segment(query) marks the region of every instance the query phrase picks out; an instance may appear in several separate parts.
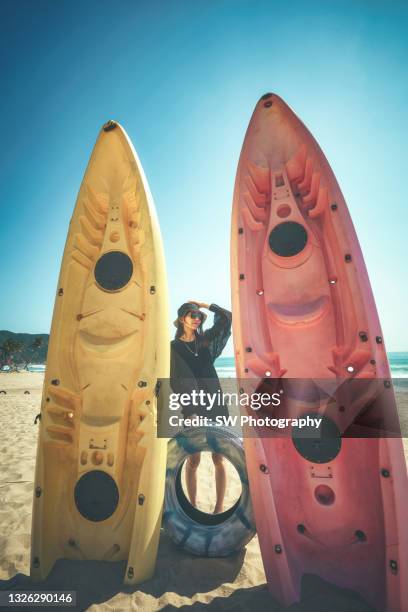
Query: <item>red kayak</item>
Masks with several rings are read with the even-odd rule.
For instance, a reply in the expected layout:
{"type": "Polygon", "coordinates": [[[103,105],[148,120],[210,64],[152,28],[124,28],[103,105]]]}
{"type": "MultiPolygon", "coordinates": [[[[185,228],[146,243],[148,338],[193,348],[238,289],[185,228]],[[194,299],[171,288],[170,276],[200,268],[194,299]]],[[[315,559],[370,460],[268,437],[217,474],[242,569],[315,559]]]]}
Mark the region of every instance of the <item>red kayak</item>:
{"type": "Polygon", "coordinates": [[[310,429],[304,434],[293,424],[283,431],[266,426],[247,428],[244,439],[252,499],[262,555],[270,592],[285,606],[299,600],[303,574],[315,574],[336,585],[355,590],[377,610],[399,612],[408,611],[408,479],[393,388],[380,323],[359,243],[344,199],[331,168],[312,135],[281,98],[268,93],[258,101],[247,131],[237,170],[232,217],[231,259],[233,317],[236,367],[241,386],[250,392],[272,390],[283,392],[281,406],[262,408],[262,416],[285,417],[321,416],[323,427],[310,438],[310,429]]]}

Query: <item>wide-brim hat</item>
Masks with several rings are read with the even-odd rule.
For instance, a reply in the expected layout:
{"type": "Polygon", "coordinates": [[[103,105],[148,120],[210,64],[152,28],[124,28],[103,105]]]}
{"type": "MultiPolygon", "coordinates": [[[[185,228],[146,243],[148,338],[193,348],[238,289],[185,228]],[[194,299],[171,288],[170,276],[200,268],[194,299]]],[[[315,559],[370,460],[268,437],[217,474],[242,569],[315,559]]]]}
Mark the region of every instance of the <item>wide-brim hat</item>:
{"type": "Polygon", "coordinates": [[[201,323],[202,324],[204,323],[207,317],[207,314],[203,312],[198,308],[197,304],[189,302],[190,303],[185,303],[181,305],[177,312],[178,316],[176,320],[173,323],[175,327],[178,327],[179,322],[179,318],[184,316],[189,312],[193,310],[195,311],[199,310],[203,317],[201,323]]]}

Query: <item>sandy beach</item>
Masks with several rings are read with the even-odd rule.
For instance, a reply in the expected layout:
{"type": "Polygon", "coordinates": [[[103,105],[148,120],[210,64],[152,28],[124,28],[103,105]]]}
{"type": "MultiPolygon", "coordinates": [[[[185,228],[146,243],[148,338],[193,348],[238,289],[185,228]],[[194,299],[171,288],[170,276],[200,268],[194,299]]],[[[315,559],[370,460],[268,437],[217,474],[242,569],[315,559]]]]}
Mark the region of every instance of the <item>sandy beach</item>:
{"type": "MultiPolygon", "coordinates": [[[[98,612],[128,610],[228,610],[245,610],[249,608],[273,611],[284,610],[268,594],[258,541],[256,537],[239,554],[223,559],[210,559],[194,557],[177,548],[162,529],[156,572],[152,579],[137,587],[124,587],[122,581],[125,563],[59,561],[42,588],[49,590],[76,590],[78,599],[77,609],[98,612]]],[[[7,582],[0,583],[0,588],[30,589],[29,569],[30,549],[31,509],[38,427],[33,423],[40,409],[43,373],[28,372],[24,373],[0,373],[0,423],[2,435],[0,446],[0,579],[7,582]]],[[[316,578],[310,580],[305,586],[302,603],[292,605],[289,610],[332,611],[361,611],[371,609],[354,595],[326,584],[316,578]]],[[[203,456],[199,477],[202,483],[198,502],[204,510],[209,510],[212,503],[212,462],[208,456],[203,456]]],[[[230,484],[227,495],[227,504],[233,503],[239,494],[239,481],[230,466],[230,484]]],[[[399,405],[405,417],[408,413],[408,396],[398,392],[399,405]]],[[[408,440],[404,440],[406,458],[408,454],[408,440]]]]}

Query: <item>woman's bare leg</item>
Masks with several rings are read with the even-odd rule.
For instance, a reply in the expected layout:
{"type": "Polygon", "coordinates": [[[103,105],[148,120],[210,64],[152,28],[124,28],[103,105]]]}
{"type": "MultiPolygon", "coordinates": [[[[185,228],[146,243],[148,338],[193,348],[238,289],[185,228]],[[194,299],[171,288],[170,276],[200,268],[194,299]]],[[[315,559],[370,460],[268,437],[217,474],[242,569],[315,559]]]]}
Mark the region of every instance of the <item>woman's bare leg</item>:
{"type": "Polygon", "coordinates": [[[223,506],[226,487],[226,473],[223,461],[223,455],[216,453],[212,453],[212,459],[214,464],[215,470],[216,492],[216,504],[214,510],[214,514],[219,513],[223,511],[223,506]]]}
{"type": "Polygon", "coordinates": [[[199,465],[201,456],[201,452],[190,454],[186,462],[186,483],[188,495],[191,503],[194,507],[196,506],[197,484],[197,469],[199,465]]]}

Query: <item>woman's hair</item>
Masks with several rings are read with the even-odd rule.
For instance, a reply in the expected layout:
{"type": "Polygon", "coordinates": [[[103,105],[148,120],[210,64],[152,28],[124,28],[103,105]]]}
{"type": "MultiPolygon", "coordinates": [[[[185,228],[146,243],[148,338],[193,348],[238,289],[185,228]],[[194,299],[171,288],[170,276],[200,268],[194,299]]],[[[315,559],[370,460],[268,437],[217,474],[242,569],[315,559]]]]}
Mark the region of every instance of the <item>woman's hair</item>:
{"type": "MultiPolygon", "coordinates": [[[[175,339],[179,338],[183,335],[184,331],[183,323],[178,319],[177,328],[175,334],[175,339]]],[[[195,335],[198,340],[201,338],[199,337],[203,335],[203,330],[202,326],[203,324],[203,320],[195,331],[195,335]]]]}

